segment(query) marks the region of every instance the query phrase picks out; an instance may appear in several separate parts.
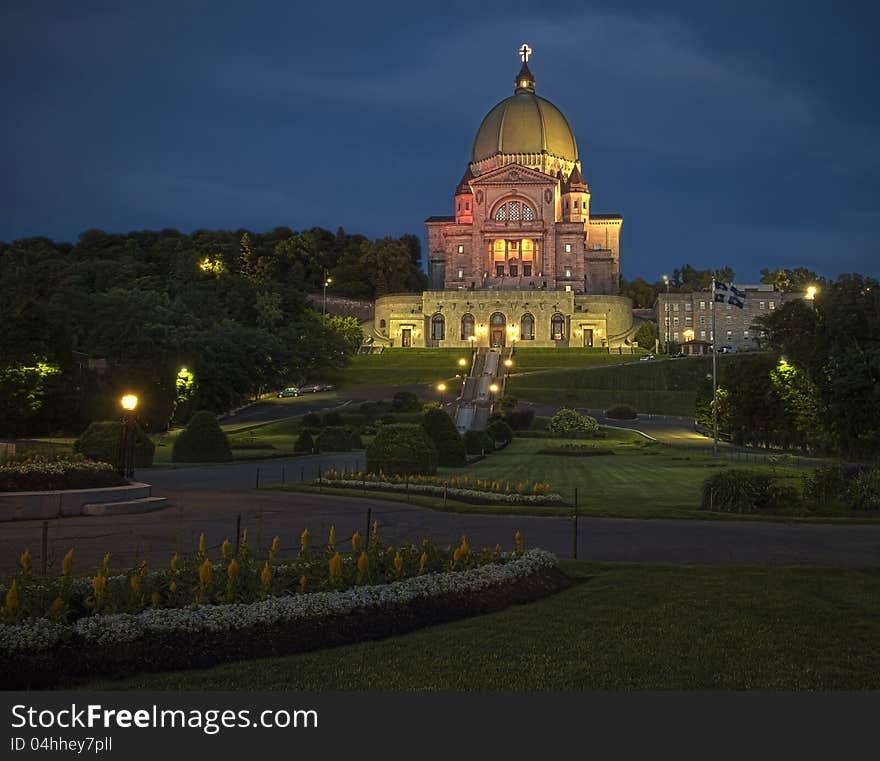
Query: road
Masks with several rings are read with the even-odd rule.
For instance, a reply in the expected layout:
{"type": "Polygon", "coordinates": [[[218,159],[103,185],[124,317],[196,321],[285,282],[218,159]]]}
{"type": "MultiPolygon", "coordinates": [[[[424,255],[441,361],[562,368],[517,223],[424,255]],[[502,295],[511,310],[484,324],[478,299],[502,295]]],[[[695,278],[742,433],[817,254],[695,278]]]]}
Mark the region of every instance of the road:
{"type": "MultiPolygon", "coordinates": [[[[156,492],[171,497],[172,507],[144,515],[66,518],[49,522],[49,564],[56,570],[65,551],[74,546],[77,568],[95,567],[107,550],[113,554],[113,567],[128,567],[145,558],[153,565],[164,565],[175,550],[192,551],[203,531],[214,553],[225,538],[233,539],[239,514],[252,544],[264,547],[278,534],[286,552],[295,551],[301,531],[308,526],[317,542],[335,525],[340,540],[366,528],[367,509],[379,523],[385,542],[419,542],[427,536],[442,544],[456,542],[463,532],[474,546],[512,546],[514,533],[520,529],[528,546],[540,546],[567,558],[572,552],[573,522],[568,518],[498,516],[446,513],[412,505],[369,499],[255,489],[257,466],[263,486],[280,482],[283,477],[290,480],[316,475],[318,467],[358,467],[362,453],[267,462],[148,471],[156,492]]],[[[762,522],[581,518],[578,523],[578,558],[591,560],[669,564],[752,565],[811,565],[849,567],[880,566],[880,525],[780,524],[762,522]]],[[[27,546],[33,555],[35,567],[40,568],[41,521],[5,523],[0,534],[0,572],[13,572],[20,552],[27,546]]]]}

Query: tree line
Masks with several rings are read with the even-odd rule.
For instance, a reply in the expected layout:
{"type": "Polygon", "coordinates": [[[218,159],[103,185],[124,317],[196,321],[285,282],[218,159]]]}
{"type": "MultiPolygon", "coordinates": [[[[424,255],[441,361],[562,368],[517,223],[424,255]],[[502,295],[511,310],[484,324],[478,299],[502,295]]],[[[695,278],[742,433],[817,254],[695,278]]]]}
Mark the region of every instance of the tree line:
{"type": "Polygon", "coordinates": [[[304,381],[344,365],[361,341],[360,327],[353,318],[324,317],[309,308],[306,293],[320,291],[327,276],[332,279],[331,293],[368,300],[384,293],[423,289],[419,238],[411,235],[379,240],[316,228],[298,233],[282,226],[268,233],[199,230],[188,235],[172,229],[111,234],[97,229],[83,232],[76,243],[56,242],[41,236],[0,245],[0,437],[79,432],[92,420],[117,416],[117,397],[124,390],[140,395],[139,419],[150,429],[157,430],[197,409],[225,412],[266,389],[304,381]],[[106,368],[95,365],[98,358],[106,361],[106,368]]]}

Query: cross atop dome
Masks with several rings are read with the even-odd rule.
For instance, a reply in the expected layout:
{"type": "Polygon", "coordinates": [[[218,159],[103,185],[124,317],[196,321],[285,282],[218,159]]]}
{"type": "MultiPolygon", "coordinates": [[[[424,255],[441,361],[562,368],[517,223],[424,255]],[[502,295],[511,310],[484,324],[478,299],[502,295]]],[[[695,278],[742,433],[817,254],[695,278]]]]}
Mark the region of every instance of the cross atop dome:
{"type": "Polygon", "coordinates": [[[523,62],[527,64],[529,57],[533,52],[526,42],[524,43],[518,52],[523,62]]]}
{"type": "Polygon", "coordinates": [[[535,93],[535,82],[534,77],[528,67],[528,60],[533,51],[525,42],[517,52],[523,61],[520,71],[515,80],[515,93],[535,93]]]}

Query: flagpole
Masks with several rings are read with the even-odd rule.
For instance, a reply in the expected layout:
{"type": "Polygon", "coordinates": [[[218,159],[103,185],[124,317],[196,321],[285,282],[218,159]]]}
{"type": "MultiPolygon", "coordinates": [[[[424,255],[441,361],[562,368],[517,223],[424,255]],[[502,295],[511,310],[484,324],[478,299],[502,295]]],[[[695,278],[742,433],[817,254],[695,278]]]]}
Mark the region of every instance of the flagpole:
{"type": "Polygon", "coordinates": [[[712,376],[713,398],[712,411],[713,409],[713,456],[717,456],[718,452],[718,425],[717,402],[717,382],[716,321],[715,294],[716,282],[713,274],[711,286],[710,303],[712,311],[712,376]]]}

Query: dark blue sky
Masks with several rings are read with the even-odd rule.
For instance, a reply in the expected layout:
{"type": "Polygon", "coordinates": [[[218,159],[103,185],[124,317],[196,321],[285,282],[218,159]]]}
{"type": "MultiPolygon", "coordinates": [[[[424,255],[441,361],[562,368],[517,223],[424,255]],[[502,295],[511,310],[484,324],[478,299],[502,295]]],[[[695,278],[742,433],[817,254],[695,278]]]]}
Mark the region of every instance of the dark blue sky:
{"type": "Polygon", "coordinates": [[[621,260],[624,276],[654,279],[685,261],[702,268],[732,264],[739,282],[754,282],[761,267],[808,266],[830,277],[850,270],[878,276],[880,157],[877,14],[868,3],[680,2],[530,3],[488,3],[194,2],[39,2],[7,0],[0,10],[0,80],[4,111],[0,124],[0,241],[38,235],[73,241],[82,229],[207,228],[339,227],[373,236],[424,233],[424,218],[452,212],[451,194],[468,161],[473,136],[485,112],[511,92],[522,41],[530,43],[538,92],[561,108],[574,128],[595,211],[624,214],[621,260]]]}

